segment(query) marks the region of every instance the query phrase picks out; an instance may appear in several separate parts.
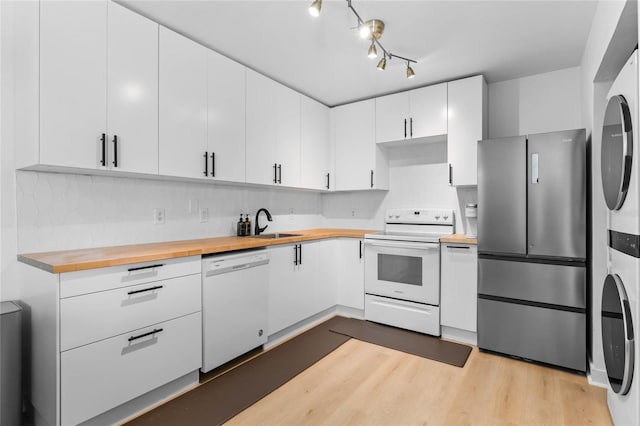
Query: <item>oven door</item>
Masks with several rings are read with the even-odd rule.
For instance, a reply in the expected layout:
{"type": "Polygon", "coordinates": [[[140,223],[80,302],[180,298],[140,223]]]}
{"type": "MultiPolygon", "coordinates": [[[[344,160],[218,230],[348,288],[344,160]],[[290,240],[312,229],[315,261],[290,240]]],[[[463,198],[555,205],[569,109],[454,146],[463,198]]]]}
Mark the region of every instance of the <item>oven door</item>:
{"type": "Polygon", "coordinates": [[[434,305],[439,305],[439,273],[439,243],[409,242],[386,240],[365,240],[365,293],[434,305]]]}

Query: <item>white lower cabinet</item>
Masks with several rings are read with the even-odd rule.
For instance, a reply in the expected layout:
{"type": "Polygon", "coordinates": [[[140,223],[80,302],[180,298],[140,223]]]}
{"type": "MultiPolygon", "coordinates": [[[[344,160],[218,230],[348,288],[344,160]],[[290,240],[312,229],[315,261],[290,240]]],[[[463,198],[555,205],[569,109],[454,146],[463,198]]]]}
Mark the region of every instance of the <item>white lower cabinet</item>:
{"type": "Polygon", "coordinates": [[[327,263],[332,252],[333,240],[321,240],[269,247],[270,254],[269,285],[269,308],[268,331],[270,336],[292,325],[336,304],[335,281],[328,279],[331,267],[327,263]]]}
{"type": "Polygon", "coordinates": [[[32,403],[37,414],[35,424],[60,425],[73,425],[88,421],[94,424],[110,423],[118,421],[153,402],[154,396],[135,402],[125,409],[119,406],[153,390],[163,394],[173,387],[161,388],[179,379],[182,387],[195,384],[202,357],[201,284],[201,256],[179,258],[64,273],[37,277],[48,285],[37,284],[25,291],[24,300],[33,313],[31,317],[32,345],[32,403]]]}
{"type": "Polygon", "coordinates": [[[139,329],[91,344],[61,353],[61,425],[78,424],[169,382],[199,368],[201,364],[201,312],[196,312],[185,316],[139,329]]]}
{"type": "Polygon", "coordinates": [[[476,332],[477,314],[477,246],[471,244],[441,243],[441,325],[472,332],[476,332]]]}
{"type": "Polygon", "coordinates": [[[337,271],[337,304],[351,308],[364,310],[364,248],[362,239],[346,238],[337,239],[335,271],[337,271]]]}

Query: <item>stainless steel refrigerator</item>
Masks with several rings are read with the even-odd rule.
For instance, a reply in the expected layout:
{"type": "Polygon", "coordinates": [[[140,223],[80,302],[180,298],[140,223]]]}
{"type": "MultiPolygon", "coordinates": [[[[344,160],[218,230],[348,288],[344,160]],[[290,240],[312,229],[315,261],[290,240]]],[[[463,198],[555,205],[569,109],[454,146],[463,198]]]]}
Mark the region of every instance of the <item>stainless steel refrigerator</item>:
{"type": "Polygon", "coordinates": [[[479,348],[586,372],[587,352],[587,163],[585,129],[478,141],[478,344],[479,348]]]}

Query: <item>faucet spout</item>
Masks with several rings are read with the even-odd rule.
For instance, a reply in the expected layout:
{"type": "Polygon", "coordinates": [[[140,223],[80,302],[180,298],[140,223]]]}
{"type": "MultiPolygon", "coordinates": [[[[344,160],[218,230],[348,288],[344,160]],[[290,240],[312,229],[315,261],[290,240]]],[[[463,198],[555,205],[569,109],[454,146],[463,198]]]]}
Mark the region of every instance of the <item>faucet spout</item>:
{"type": "Polygon", "coordinates": [[[268,221],[270,222],[272,221],[272,217],[269,211],[265,208],[260,208],[257,212],[255,216],[255,230],[254,235],[259,235],[269,226],[267,225],[263,226],[265,227],[260,227],[259,224],[259,216],[261,212],[265,212],[268,221]]]}

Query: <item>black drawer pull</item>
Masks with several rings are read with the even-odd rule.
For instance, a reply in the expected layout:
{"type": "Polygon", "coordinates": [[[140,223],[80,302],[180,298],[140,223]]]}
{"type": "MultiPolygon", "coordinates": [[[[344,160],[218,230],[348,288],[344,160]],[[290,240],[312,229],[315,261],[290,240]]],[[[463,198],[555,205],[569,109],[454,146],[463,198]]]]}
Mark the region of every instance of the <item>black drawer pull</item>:
{"type": "Polygon", "coordinates": [[[114,135],[113,139],[114,153],[114,158],[112,163],[116,169],[118,166],[118,139],[117,135],[114,135]]]}
{"type": "Polygon", "coordinates": [[[163,285],[158,285],[156,286],[144,289],[130,291],[126,294],[130,295],[137,294],[145,292],[147,292],[163,288],[163,285]]]}
{"type": "Polygon", "coordinates": [[[468,246],[449,245],[445,246],[448,248],[459,249],[470,249],[470,247],[468,246]]]}
{"type": "Polygon", "coordinates": [[[163,331],[163,328],[158,328],[146,333],[136,336],[132,336],[128,338],[128,341],[131,342],[135,340],[143,338],[163,331]]]}
{"type": "Polygon", "coordinates": [[[129,272],[130,272],[147,269],[151,269],[164,266],[164,264],[155,264],[151,265],[145,266],[130,268],[126,270],[129,272]]]}
{"type": "Polygon", "coordinates": [[[294,265],[298,265],[298,244],[294,245],[294,265]]]}
{"type": "Polygon", "coordinates": [[[211,156],[211,176],[214,177],[215,177],[215,152],[212,152],[210,158],[211,156]]]}
{"type": "Polygon", "coordinates": [[[280,163],[278,166],[278,184],[281,184],[282,182],[282,166],[280,163]]]}
{"type": "Polygon", "coordinates": [[[277,182],[277,163],[274,163],[273,167],[274,171],[274,176],[273,183],[276,184],[277,182]]]}
{"type": "Polygon", "coordinates": [[[359,242],[359,258],[362,259],[363,255],[362,249],[363,247],[363,243],[361,239],[359,242]]]}
{"type": "Polygon", "coordinates": [[[205,161],[205,168],[203,173],[205,177],[207,177],[209,173],[208,168],[208,152],[205,152],[203,156],[205,161]]]}

